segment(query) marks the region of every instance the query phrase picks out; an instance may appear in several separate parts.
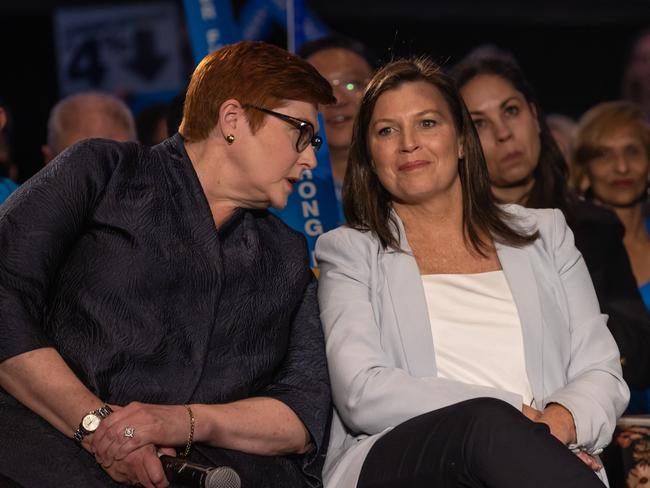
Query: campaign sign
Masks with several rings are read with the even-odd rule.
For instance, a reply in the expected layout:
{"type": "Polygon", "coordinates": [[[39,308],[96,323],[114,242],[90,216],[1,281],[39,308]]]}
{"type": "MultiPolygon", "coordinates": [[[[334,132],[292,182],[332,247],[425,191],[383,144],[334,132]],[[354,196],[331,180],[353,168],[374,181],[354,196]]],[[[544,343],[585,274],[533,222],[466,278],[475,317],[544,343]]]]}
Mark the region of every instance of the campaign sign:
{"type": "Polygon", "coordinates": [[[183,0],[185,15],[191,42],[193,57],[196,63],[209,53],[225,45],[242,40],[238,25],[234,19],[232,11],[231,0],[183,0]]]}
{"type": "MultiPolygon", "coordinates": [[[[286,224],[305,235],[310,253],[310,266],[315,269],[317,265],[314,255],[314,250],[317,238],[325,232],[338,226],[339,212],[329,160],[329,154],[326,139],[317,154],[318,166],[313,170],[304,171],[300,179],[294,186],[294,190],[290,196],[287,205],[283,210],[273,210],[286,224]]],[[[324,122],[321,114],[319,114],[319,125],[321,129],[319,133],[324,138],[324,122]]],[[[310,147],[305,150],[312,150],[310,147]]]]}
{"type": "Polygon", "coordinates": [[[290,32],[288,38],[289,50],[292,50],[294,40],[300,41],[295,47],[299,47],[301,39],[316,39],[329,34],[330,30],[314,13],[301,3],[297,3],[293,0],[248,0],[240,2],[239,15],[234,17],[232,0],[183,0],[184,10],[194,59],[196,64],[207,54],[224,45],[241,40],[264,40],[276,25],[294,31],[296,35],[290,32]]]}
{"type": "Polygon", "coordinates": [[[57,9],[54,16],[54,28],[58,67],[59,88],[62,95],[91,90],[108,91],[119,94],[126,94],[178,90],[183,84],[183,72],[178,29],[178,16],[176,6],[171,2],[152,3],[116,6],[86,7],[70,7],[57,9]]]}

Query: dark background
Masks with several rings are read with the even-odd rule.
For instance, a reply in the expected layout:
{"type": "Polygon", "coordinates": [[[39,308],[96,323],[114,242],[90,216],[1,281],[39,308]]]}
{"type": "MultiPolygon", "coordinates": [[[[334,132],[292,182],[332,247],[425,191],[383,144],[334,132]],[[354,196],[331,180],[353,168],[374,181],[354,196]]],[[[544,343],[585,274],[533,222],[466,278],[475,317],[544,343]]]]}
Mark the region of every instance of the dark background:
{"type": "MultiPolygon", "coordinates": [[[[619,97],[622,69],[630,43],[639,30],[650,26],[650,0],[547,0],[543,2],[500,0],[385,0],[363,1],[343,0],[307,0],[307,4],[331,29],[364,41],[384,60],[397,56],[427,54],[440,63],[450,65],[456,62],[472,48],[480,44],[490,43],[512,51],[537,89],[545,112],[558,112],[577,117],[594,103],[619,97]]],[[[55,7],[99,3],[90,1],[18,0],[0,0],[0,96],[6,100],[14,113],[16,134],[14,158],[20,166],[22,179],[27,178],[41,167],[40,147],[45,141],[45,126],[49,109],[59,98],[57,86],[51,15],[55,7]]],[[[279,28],[270,39],[279,45],[285,41],[279,28]]],[[[114,0],[103,4],[134,3],[123,0],[114,0]]],[[[235,11],[242,1],[234,0],[235,11]]]]}

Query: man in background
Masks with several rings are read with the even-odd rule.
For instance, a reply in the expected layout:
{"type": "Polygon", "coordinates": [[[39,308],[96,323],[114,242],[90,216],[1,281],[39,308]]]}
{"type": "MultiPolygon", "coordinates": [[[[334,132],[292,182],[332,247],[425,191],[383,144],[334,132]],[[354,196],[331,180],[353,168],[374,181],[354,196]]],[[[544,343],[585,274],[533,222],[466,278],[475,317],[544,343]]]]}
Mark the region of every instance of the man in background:
{"type": "Polygon", "coordinates": [[[98,92],[86,92],[72,95],[59,101],[51,110],[47,127],[47,144],[42,147],[43,158],[46,164],[68,147],[84,139],[93,138],[103,138],[118,141],[133,141],[137,140],[134,118],[130,110],[123,101],[111,95],[98,92]]]}

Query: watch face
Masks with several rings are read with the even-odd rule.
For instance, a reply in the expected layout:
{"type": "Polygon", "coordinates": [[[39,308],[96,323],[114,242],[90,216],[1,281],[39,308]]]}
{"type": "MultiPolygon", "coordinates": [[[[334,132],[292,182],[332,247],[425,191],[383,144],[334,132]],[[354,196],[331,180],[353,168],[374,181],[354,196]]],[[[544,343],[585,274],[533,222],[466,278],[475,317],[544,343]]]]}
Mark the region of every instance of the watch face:
{"type": "Polygon", "coordinates": [[[90,413],[85,416],[82,420],[82,426],[86,431],[90,432],[94,432],[98,427],[102,419],[94,413],[90,413]]]}

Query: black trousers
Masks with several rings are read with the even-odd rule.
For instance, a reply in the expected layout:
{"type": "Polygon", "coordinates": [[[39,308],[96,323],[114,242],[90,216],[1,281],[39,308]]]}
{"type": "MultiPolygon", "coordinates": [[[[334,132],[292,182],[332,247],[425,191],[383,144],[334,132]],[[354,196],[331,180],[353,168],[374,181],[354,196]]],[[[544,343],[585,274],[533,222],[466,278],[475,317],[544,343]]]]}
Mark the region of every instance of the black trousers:
{"type": "Polygon", "coordinates": [[[511,405],[496,399],[478,398],[449,406],[414,418],[401,424],[378,440],[371,449],[363,464],[357,488],[433,488],[456,487],[532,488],[603,488],[603,484],[595,473],[553,436],[546,425],[530,421],[511,405]]]}

